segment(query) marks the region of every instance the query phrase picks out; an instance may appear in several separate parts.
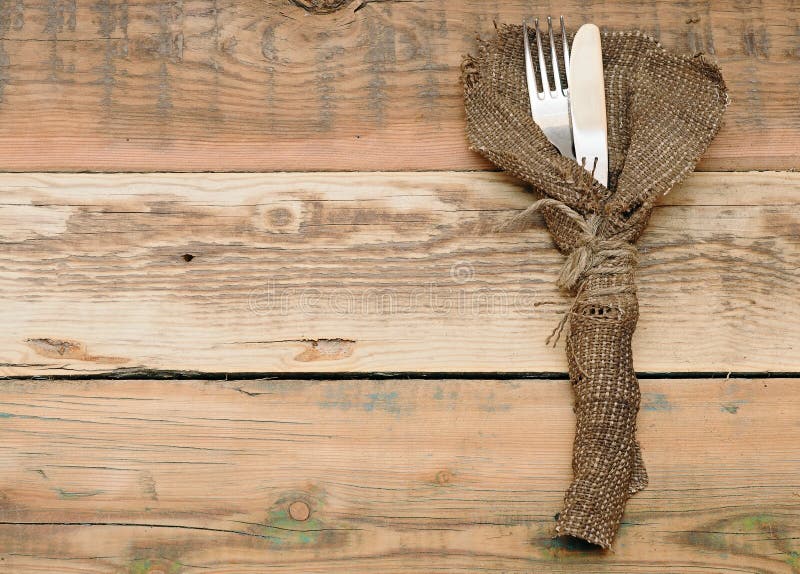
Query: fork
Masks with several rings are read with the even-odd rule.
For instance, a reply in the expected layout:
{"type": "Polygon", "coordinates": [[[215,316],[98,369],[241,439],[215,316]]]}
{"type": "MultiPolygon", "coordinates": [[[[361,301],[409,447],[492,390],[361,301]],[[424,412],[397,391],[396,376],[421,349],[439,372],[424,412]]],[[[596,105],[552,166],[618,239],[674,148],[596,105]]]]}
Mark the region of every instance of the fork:
{"type": "MultiPolygon", "coordinates": [[[[535,19],[535,34],[538,57],[538,64],[542,89],[539,92],[536,81],[527,24],[523,21],[523,32],[527,83],[532,116],[550,142],[556,146],[562,155],[575,159],[569,107],[569,91],[565,77],[563,86],[560,75],[558,57],[556,51],[551,17],[547,17],[550,53],[555,89],[551,89],[549,82],[539,27],[539,19],[535,19]]],[[[564,69],[569,71],[569,49],[563,16],[560,17],[564,59],[564,69]]]]}

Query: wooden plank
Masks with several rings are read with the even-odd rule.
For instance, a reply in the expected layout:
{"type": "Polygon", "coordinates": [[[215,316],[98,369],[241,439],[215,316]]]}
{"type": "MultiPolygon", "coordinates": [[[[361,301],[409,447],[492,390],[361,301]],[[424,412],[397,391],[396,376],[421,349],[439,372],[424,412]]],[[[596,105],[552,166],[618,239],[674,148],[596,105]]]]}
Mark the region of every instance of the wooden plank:
{"type": "MultiPolygon", "coordinates": [[[[490,166],[466,147],[459,69],[462,55],[476,50],[476,36],[492,34],[494,21],[515,23],[534,14],[531,2],[519,0],[488,4],[477,0],[439,0],[423,2],[361,0],[227,1],[30,0],[2,3],[0,18],[0,169],[13,171],[104,170],[118,171],[245,170],[446,170],[485,169],[490,166]],[[337,8],[322,15],[323,7],[337,8]]],[[[703,52],[720,62],[733,99],[725,125],[700,166],[709,170],[787,169],[800,167],[800,119],[796,107],[800,5],[789,0],[665,2],[637,1],[627,2],[569,0],[541,6],[541,13],[564,14],[573,27],[591,19],[605,28],[642,30],[659,38],[666,47],[685,53],[703,52]]]]}
{"type": "Polygon", "coordinates": [[[614,549],[606,554],[550,537],[569,477],[574,420],[569,382],[533,380],[233,381],[4,381],[0,394],[1,461],[0,468],[0,559],[9,572],[432,572],[796,572],[800,567],[800,465],[796,447],[800,437],[794,406],[800,399],[800,379],[644,380],[639,428],[651,485],[630,500],[614,549]]]}
{"type": "MultiPolygon", "coordinates": [[[[209,372],[305,372],[334,371],[537,372],[566,370],[563,348],[549,348],[543,343],[572,301],[553,285],[563,259],[541,226],[523,233],[493,233],[493,226],[531,203],[530,193],[500,173],[433,173],[400,174],[142,175],[5,175],[0,178],[0,294],[4,327],[0,332],[0,374],[19,376],[100,373],[131,369],[158,369],[209,372]]],[[[800,371],[800,309],[796,293],[799,258],[798,210],[800,173],[696,174],[658,206],[640,245],[643,253],[639,274],[641,318],[635,339],[636,366],[639,371],[800,371]]]]}

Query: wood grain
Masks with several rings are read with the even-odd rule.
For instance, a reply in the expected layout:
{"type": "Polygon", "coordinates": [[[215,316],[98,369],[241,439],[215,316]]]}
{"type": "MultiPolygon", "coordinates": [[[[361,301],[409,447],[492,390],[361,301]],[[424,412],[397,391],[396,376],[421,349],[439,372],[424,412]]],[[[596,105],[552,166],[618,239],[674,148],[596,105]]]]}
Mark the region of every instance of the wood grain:
{"type": "MultiPolygon", "coordinates": [[[[0,293],[4,327],[0,333],[0,374],[19,376],[124,372],[133,368],[213,372],[419,372],[565,372],[564,350],[543,344],[572,300],[553,285],[563,260],[541,225],[522,233],[493,233],[492,228],[533,201],[529,193],[509,178],[495,173],[435,173],[406,174],[124,175],[5,175],[0,178],[0,293]]],[[[750,174],[697,174],[663,200],[641,242],[640,289],[641,317],[634,348],[638,371],[800,371],[800,307],[796,294],[800,257],[798,207],[799,174],[754,173],[750,174]]]]}
{"type": "Polygon", "coordinates": [[[416,380],[306,381],[5,381],[0,392],[0,425],[3,437],[0,462],[0,559],[6,572],[156,573],[327,572],[664,572],[787,573],[800,571],[800,467],[796,447],[800,437],[794,405],[800,400],[800,380],[644,380],[639,428],[651,485],[630,500],[614,549],[606,554],[551,535],[569,478],[574,419],[569,381],[416,380]],[[307,504],[311,515],[302,522],[287,515],[290,504],[307,504]]]}
{"type": "MultiPolygon", "coordinates": [[[[0,11],[0,169],[11,171],[109,171],[436,170],[486,169],[490,166],[468,148],[465,138],[459,68],[463,54],[476,50],[476,36],[492,34],[494,21],[516,23],[535,14],[530,2],[519,0],[488,4],[477,0],[392,1],[382,0],[265,0],[227,1],[32,0],[1,3],[0,11]]],[[[709,170],[792,169],[800,167],[800,116],[796,112],[800,5],[789,0],[671,2],[570,0],[539,5],[540,15],[563,13],[572,27],[591,20],[604,28],[641,30],[659,38],[666,47],[685,53],[703,53],[720,63],[732,97],[724,128],[700,165],[709,170]]]]}

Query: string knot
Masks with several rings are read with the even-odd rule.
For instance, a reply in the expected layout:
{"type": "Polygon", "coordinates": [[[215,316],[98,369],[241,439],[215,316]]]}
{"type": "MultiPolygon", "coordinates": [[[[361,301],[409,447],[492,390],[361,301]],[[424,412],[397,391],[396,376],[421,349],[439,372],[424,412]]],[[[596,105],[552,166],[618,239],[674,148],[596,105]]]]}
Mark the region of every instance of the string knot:
{"type": "MultiPolygon", "coordinates": [[[[567,256],[557,280],[557,286],[576,294],[576,299],[635,292],[634,280],[608,281],[605,286],[593,285],[587,288],[587,278],[592,277],[632,274],[638,262],[637,249],[627,241],[615,238],[605,238],[598,236],[601,220],[599,216],[591,214],[585,217],[561,201],[550,198],[544,198],[537,201],[522,212],[498,226],[497,232],[530,227],[535,213],[543,208],[552,208],[558,210],[578,227],[581,236],[567,256]]],[[[552,339],[557,343],[569,319],[568,310],[547,340],[548,345],[552,339]]]]}
{"type": "Polygon", "coordinates": [[[590,275],[611,275],[631,272],[637,264],[637,250],[633,245],[621,239],[611,238],[603,238],[597,235],[602,218],[594,214],[584,216],[562,202],[551,198],[544,198],[537,201],[520,213],[497,227],[497,231],[504,231],[528,228],[532,223],[534,214],[543,208],[551,208],[559,211],[576,225],[580,231],[580,238],[568,255],[563,265],[557,281],[559,287],[572,292],[576,291],[583,280],[590,275]]]}
{"type": "Polygon", "coordinates": [[[606,239],[593,235],[585,234],[578,244],[568,255],[561,269],[557,282],[558,286],[569,291],[575,291],[583,279],[591,275],[613,275],[631,272],[637,263],[637,251],[635,247],[626,241],[618,239],[606,239]]]}

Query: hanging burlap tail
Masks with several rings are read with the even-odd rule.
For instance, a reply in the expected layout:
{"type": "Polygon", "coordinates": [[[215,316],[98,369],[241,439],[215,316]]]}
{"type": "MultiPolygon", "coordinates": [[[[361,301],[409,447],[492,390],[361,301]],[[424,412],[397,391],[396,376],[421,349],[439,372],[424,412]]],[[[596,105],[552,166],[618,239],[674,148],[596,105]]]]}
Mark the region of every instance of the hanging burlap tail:
{"type": "Polygon", "coordinates": [[[716,132],[728,99],[719,69],[702,58],[670,55],[656,41],[638,33],[604,33],[602,39],[609,136],[609,186],[605,188],[573,160],[560,156],[531,118],[525,76],[521,26],[502,26],[491,42],[481,44],[478,56],[465,58],[463,72],[468,136],[472,147],[500,167],[528,183],[543,198],[502,226],[503,231],[519,231],[532,224],[540,211],[557,246],[567,257],[558,279],[559,286],[576,296],[568,315],[566,346],[570,377],[574,391],[577,426],[573,456],[573,481],[566,493],[564,509],[559,513],[555,532],[575,536],[606,548],[611,546],[629,496],[645,487],[648,479],[635,433],[640,394],[633,364],[631,342],[638,318],[635,276],[637,253],[634,243],[645,228],[656,199],[688,175],[716,132]]]}

